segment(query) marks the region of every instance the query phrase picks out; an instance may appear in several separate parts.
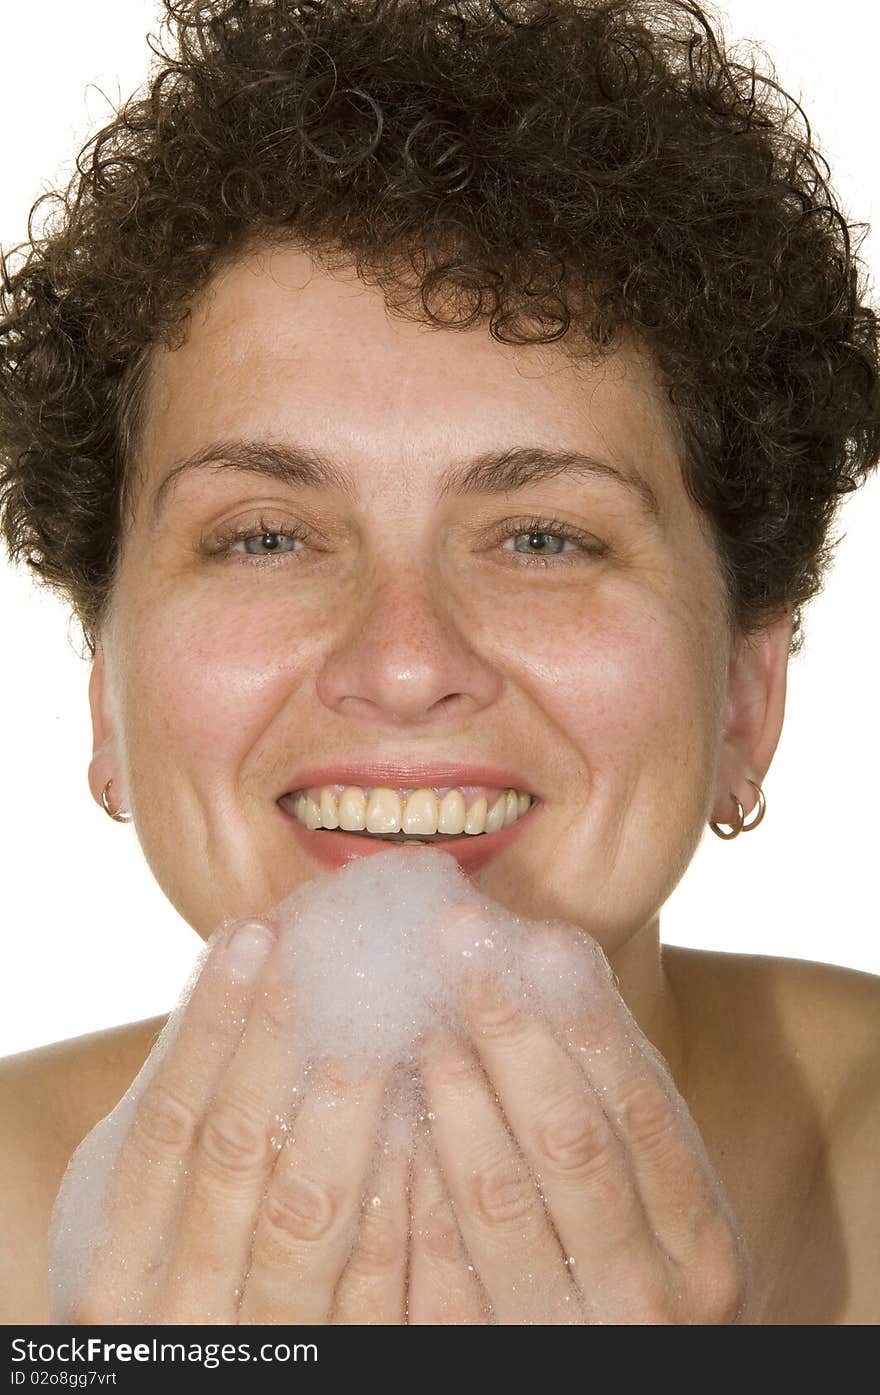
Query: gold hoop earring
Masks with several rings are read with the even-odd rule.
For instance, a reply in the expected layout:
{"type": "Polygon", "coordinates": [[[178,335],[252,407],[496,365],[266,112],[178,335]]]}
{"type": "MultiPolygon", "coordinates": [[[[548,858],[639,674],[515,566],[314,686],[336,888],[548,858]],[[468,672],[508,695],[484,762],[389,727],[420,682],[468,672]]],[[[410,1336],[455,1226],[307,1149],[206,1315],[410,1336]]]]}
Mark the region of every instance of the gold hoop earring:
{"type": "Polygon", "coordinates": [[[128,823],[132,821],[132,816],[124,814],[120,812],[115,812],[111,809],[108,801],[108,797],[112,784],[112,779],[107,782],[102,792],[101,798],[103,807],[108,816],[115,821],[122,823],[128,823]]]}
{"type": "Polygon", "coordinates": [[[733,793],[730,795],[737,807],[737,817],[736,822],[730,825],[732,832],[724,832],[715,821],[710,821],[709,825],[713,832],[726,841],[737,837],[741,831],[753,831],[763,819],[766,808],[766,799],[760,786],[750,779],[746,780],[758,793],[758,811],[751,823],[745,824],[743,806],[733,793]]]}
{"type": "Polygon", "coordinates": [[[758,811],[751,823],[744,823],[741,831],[752,831],[762,822],[766,808],[766,799],[761,787],[756,784],[752,780],[747,780],[757,792],[758,796],[758,811]]]}
{"type": "Polygon", "coordinates": [[[743,807],[735,795],[731,793],[731,797],[734,801],[737,807],[737,821],[730,825],[732,832],[724,832],[717,822],[711,820],[709,825],[713,832],[722,839],[727,840],[731,840],[738,836],[743,827],[744,813],[743,807]]]}

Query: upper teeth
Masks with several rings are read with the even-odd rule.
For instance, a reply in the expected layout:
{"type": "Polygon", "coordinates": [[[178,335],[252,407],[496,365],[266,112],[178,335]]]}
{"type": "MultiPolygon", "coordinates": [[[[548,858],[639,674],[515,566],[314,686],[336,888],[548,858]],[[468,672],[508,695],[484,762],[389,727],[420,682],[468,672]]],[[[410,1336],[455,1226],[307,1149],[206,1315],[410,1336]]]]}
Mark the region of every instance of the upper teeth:
{"type": "Polygon", "coordinates": [[[462,789],[454,788],[442,793],[425,787],[409,792],[383,788],[365,789],[358,787],[324,786],[298,792],[284,799],[295,815],[311,829],[323,828],[384,834],[401,832],[416,835],[494,832],[513,823],[530,808],[532,800],[530,794],[512,789],[498,791],[491,804],[485,795],[477,796],[467,808],[462,789]]]}

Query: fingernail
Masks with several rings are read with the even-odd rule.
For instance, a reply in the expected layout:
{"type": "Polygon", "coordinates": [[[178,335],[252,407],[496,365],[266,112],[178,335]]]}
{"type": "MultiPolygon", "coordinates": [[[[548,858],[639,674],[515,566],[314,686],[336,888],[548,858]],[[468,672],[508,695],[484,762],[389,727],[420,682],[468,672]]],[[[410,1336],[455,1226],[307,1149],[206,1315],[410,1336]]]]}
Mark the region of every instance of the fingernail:
{"type": "Polygon", "coordinates": [[[267,957],[273,942],[273,935],[266,925],[258,921],[245,923],[236,929],[224,952],[223,965],[228,975],[237,982],[248,982],[255,979],[267,957]]]}

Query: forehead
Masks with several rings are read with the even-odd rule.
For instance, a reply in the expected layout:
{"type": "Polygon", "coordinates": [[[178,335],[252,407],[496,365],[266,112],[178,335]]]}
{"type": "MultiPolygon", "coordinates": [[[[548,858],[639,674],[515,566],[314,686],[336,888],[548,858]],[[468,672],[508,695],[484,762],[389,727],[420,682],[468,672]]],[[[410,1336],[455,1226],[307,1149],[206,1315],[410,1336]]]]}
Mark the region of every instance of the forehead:
{"type": "Polygon", "coordinates": [[[676,448],[661,387],[648,360],[630,345],[597,364],[573,359],[558,346],[510,346],[491,339],[485,323],[462,331],[433,327],[392,316],[379,289],[364,284],[353,270],[327,272],[300,248],[259,249],[220,270],[193,304],[184,344],[175,350],[159,349],[151,366],[141,464],[160,479],[174,462],[217,440],[265,439],[305,441],[326,454],[387,477],[397,467],[406,475],[486,448],[534,444],[568,450],[579,447],[670,484],[678,474],[676,448]]]}

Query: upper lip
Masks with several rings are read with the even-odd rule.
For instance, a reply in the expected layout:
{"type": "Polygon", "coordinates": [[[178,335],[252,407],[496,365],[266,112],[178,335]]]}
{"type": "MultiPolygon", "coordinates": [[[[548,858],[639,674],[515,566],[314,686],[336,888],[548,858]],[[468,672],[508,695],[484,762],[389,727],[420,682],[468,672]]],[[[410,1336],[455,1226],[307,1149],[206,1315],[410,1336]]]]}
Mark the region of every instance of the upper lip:
{"type": "Polygon", "coordinates": [[[390,762],[363,764],[356,763],[308,769],[294,774],[284,793],[324,785],[343,784],[368,788],[410,789],[451,786],[486,785],[501,789],[513,788],[526,793],[533,793],[528,785],[517,772],[488,765],[475,765],[428,763],[407,766],[390,762]]]}

